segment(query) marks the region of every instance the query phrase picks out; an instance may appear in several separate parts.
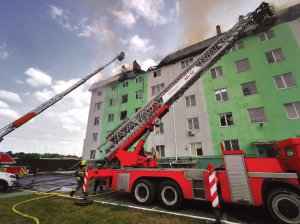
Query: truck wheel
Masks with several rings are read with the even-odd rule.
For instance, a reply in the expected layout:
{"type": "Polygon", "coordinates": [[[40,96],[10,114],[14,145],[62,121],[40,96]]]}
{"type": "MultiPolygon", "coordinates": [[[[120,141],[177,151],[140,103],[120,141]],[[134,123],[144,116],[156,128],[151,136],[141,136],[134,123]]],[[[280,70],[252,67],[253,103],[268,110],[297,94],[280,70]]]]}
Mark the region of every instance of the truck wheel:
{"type": "Polygon", "coordinates": [[[169,181],[165,181],[160,185],[159,190],[159,200],[162,206],[168,209],[172,209],[173,210],[177,209],[181,207],[183,202],[183,195],[182,191],[180,187],[176,182],[167,180],[169,181]]]}
{"type": "Polygon", "coordinates": [[[275,189],[270,192],[267,197],[267,201],[266,202],[267,208],[272,217],[280,223],[287,223],[289,224],[300,223],[300,196],[293,191],[288,189],[275,189]]]}
{"type": "Polygon", "coordinates": [[[3,192],[7,190],[8,188],[8,183],[4,180],[0,180],[0,192],[3,192]]]}
{"type": "Polygon", "coordinates": [[[153,203],[155,198],[156,191],[153,182],[150,181],[146,179],[141,179],[134,184],[132,194],[137,203],[141,205],[149,205],[153,203]]]}

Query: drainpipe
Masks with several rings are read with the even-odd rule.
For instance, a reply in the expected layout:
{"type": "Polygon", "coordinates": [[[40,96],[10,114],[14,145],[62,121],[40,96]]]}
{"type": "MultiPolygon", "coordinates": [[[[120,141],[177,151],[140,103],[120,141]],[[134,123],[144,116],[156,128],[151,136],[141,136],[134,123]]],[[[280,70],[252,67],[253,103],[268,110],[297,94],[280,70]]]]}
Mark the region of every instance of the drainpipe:
{"type": "MultiPolygon", "coordinates": [[[[173,163],[177,162],[178,158],[178,149],[176,141],[177,137],[177,134],[175,120],[175,104],[173,104],[172,112],[173,118],[173,124],[174,132],[175,148],[175,160],[171,162],[170,163],[171,168],[173,168],[172,165],[173,163]]],[[[169,76],[170,80],[172,80],[171,73],[172,75],[171,71],[171,67],[169,71],[169,76]]]]}

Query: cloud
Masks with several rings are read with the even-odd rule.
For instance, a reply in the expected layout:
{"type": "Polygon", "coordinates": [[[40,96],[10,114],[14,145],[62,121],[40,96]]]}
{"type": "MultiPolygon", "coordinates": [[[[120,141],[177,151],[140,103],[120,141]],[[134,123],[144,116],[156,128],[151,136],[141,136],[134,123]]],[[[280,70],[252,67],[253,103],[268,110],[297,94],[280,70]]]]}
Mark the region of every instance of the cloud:
{"type": "Polygon", "coordinates": [[[8,100],[14,102],[21,103],[22,101],[18,94],[16,93],[3,90],[0,90],[0,98],[8,100]]]}
{"type": "Polygon", "coordinates": [[[71,31],[75,29],[71,26],[71,25],[69,21],[68,12],[68,11],[53,5],[50,5],[50,10],[48,11],[52,19],[58,23],[61,27],[67,29],[71,31]]]}
{"type": "Polygon", "coordinates": [[[83,132],[85,131],[81,128],[82,124],[85,124],[88,118],[88,107],[83,107],[85,108],[74,108],[66,111],[62,113],[61,114],[59,117],[60,122],[62,123],[62,127],[67,130],[72,132],[75,131],[79,132],[83,132]]]}
{"type": "Polygon", "coordinates": [[[131,27],[136,23],[136,20],[133,14],[127,11],[114,11],[111,13],[117,17],[119,22],[130,28],[131,27]]]}
{"type": "Polygon", "coordinates": [[[3,108],[1,109],[5,108],[9,108],[9,105],[2,101],[0,101],[0,108],[3,108]]]}
{"type": "Polygon", "coordinates": [[[0,59],[3,59],[4,60],[8,58],[9,56],[8,52],[5,50],[6,46],[7,45],[3,43],[1,44],[0,45],[0,59]]]}
{"type": "Polygon", "coordinates": [[[38,101],[43,102],[48,100],[55,95],[53,91],[46,89],[41,90],[43,91],[38,91],[34,93],[34,95],[37,99],[38,101]]]}
{"type": "Polygon", "coordinates": [[[15,119],[19,118],[20,116],[17,112],[11,109],[7,108],[0,108],[0,115],[1,115],[15,119]]]}
{"type": "Polygon", "coordinates": [[[148,59],[142,62],[141,63],[141,68],[144,70],[146,70],[150,67],[157,65],[157,61],[156,63],[153,59],[148,59]]]}
{"type": "Polygon", "coordinates": [[[36,68],[30,68],[25,71],[25,74],[30,77],[26,79],[26,82],[30,85],[34,87],[43,86],[47,86],[51,85],[52,81],[52,77],[47,74],[44,72],[36,68]]]}
{"type": "Polygon", "coordinates": [[[153,45],[151,45],[149,44],[150,40],[146,38],[144,39],[141,38],[137,35],[133,36],[130,40],[130,46],[129,48],[134,51],[140,51],[145,52],[150,50],[153,49],[153,45]]]}

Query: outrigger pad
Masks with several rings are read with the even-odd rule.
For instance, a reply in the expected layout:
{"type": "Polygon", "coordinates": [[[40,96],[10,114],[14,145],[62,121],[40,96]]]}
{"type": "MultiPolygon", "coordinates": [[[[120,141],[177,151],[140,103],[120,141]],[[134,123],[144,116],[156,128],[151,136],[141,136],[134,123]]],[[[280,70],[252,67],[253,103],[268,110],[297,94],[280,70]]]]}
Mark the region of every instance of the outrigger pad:
{"type": "Polygon", "coordinates": [[[86,199],[81,199],[83,200],[79,200],[75,202],[75,205],[78,206],[87,206],[93,204],[94,201],[86,199]]]}

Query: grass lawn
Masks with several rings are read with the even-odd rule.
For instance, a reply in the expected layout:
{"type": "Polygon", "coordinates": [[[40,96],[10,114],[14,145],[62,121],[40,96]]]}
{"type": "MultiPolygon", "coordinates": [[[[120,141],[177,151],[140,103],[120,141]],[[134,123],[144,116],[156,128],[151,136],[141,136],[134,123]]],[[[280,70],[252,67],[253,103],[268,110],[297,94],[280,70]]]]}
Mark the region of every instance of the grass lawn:
{"type": "MultiPolygon", "coordinates": [[[[72,224],[76,223],[83,224],[100,224],[98,223],[125,224],[133,223],[140,224],[146,223],[155,224],[197,224],[201,223],[201,220],[175,216],[164,214],[144,211],[118,206],[105,205],[97,203],[92,205],[83,207],[75,206],[73,200],[63,198],[55,196],[49,197],[29,202],[19,205],[16,209],[21,212],[38,218],[41,224],[51,224],[55,223],[60,224],[72,224]]],[[[17,203],[33,198],[42,197],[37,195],[24,196],[1,199],[0,204],[0,223],[11,224],[31,224],[35,223],[33,219],[25,218],[13,212],[12,207],[17,203]]]]}

